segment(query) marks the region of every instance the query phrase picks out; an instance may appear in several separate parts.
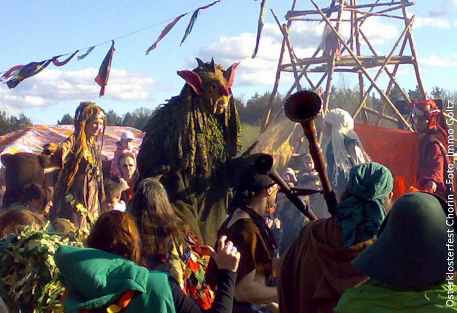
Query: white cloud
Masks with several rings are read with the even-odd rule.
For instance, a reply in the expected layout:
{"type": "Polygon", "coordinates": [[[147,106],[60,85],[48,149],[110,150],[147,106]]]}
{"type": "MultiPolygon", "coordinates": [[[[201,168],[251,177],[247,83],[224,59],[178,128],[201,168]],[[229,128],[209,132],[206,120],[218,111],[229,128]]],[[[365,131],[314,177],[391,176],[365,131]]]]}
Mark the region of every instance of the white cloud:
{"type": "Polygon", "coordinates": [[[450,55],[443,57],[442,57],[435,55],[430,55],[429,57],[425,58],[420,58],[419,61],[420,65],[426,66],[429,67],[453,67],[457,66],[457,54],[450,54],[450,55]]]}
{"type": "MultiPolygon", "coordinates": [[[[49,107],[62,102],[78,102],[82,99],[93,99],[97,97],[100,89],[100,87],[93,81],[99,70],[92,68],[88,68],[77,71],[64,71],[49,69],[45,70],[33,77],[27,79],[20,83],[17,87],[10,89],[5,85],[0,88],[0,107],[9,115],[15,115],[26,109],[41,107],[49,107]]],[[[127,102],[140,101],[144,101],[150,98],[150,93],[152,89],[156,84],[155,80],[140,72],[133,73],[120,69],[112,69],[111,71],[108,85],[106,88],[106,92],[113,101],[127,102]]]]}
{"type": "Polygon", "coordinates": [[[432,27],[432,28],[445,29],[451,29],[453,23],[448,20],[444,18],[428,17],[416,17],[415,19],[413,28],[432,27]]]}

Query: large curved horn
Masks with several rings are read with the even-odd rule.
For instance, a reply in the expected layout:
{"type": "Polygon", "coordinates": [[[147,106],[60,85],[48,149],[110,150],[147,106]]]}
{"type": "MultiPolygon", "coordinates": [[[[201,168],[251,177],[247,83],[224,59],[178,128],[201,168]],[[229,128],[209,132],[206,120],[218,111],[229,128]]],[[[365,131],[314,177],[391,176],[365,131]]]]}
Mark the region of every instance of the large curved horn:
{"type": "Polygon", "coordinates": [[[332,189],[327,173],[327,166],[321,149],[317,139],[317,133],[314,121],[321,109],[322,105],[322,100],[319,95],[312,91],[299,91],[288,98],[284,105],[284,112],[287,117],[294,122],[298,122],[302,125],[305,136],[307,138],[309,145],[309,150],[323,187],[323,192],[329,212],[333,215],[337,204],[336,196],[332,189]]]}

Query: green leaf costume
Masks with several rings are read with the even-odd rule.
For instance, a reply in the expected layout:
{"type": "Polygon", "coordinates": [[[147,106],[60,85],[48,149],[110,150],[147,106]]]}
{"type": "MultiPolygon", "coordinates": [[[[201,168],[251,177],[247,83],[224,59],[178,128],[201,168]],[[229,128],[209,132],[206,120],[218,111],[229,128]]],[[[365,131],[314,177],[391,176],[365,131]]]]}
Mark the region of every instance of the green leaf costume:
{"type": "Polygon", "coordinates": [[[237,177],[235,170],[239,167],[234,164],[233,159],[241,149],[240,139],[241,129],[238,114],[230,88],[233,83],[234,71],[238,63],[233,64],[226,70],[212,61],[205,63],[198,59],[198,67],[191,71],[185,70],[177,73],[187,81],[179,96],[174,97],[158,108],[144,129],[145,135],[138,156],[138,166],[140,174],[140,180],[147,177],[159,176],[169,195],[171,203],[177,215],[189,224],[191,228],[202,240],[206,244],[214,244],[219,227],[226,218],[227,210],[232,197],[231,188],[237,177]]]}

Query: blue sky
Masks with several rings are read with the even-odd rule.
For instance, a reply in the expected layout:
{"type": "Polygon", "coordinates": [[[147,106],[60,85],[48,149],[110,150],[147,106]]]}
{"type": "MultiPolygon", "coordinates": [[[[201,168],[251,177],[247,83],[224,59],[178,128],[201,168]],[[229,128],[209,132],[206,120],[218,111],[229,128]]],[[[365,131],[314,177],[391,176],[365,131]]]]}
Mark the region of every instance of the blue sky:
{"type": "MultiPolygon", "coordinates": [[[[263,93],[272,90],[274,82],[282,37],[270,11],[274,11],[281,23],[285,23],[284,15],[291,9],[292,1],[282,0],[269,0],[265,19],[265,25],[257,57],[252,60],[259,11],[261,0],[223,0],[208,9],[201,11],[191,34],[180,47],[180,42],[193,11],[214,1],[208,0],[183,0],[149,1],[126,0],[30,1],[23,0],[9,1],[2,0],[2,8],[0,45],[2,49],[0,61],[0,72],[6,71],[15,65],[48,59],[55,55],[70,54],[79,48],[79,56],[90,46],[97,45],[93,52],[80,62],[74,59],[62,67],[49,66],[39,74],[23,81],[15,89],[9,89],[5,84],[0,84],[0,109],[10,115],[26,114],[35,124],[54,124],[66,113],[73,114],[80,101],[94,101],[107,110],[111,109],[121,115],[141,107],[152,109],[179,93],[184,83],[175,71],[196,67],[196,57],[208,62],[213,57],[216,62],[228,67],[235,62],[241,62],[237,69],[233,91],[236,97],[247,100],[256,92],[263,93]],[[110,78],[104,97],[98,97],[99,87],[94,81],[101,63],[110,46],[112,38],[116,40],[110,78]],[[156,49],[145,56],[145,51],[157,38],[164,27],[175,17],[188,12],[159,44],[156,49]]],[[[433,1],[417,0],[415,5],[408,8],[409,14],[415,16],[413,35],[422,78],[426,89],[430,92],[435,85],[452,92],[456,90],[457,58],[457,43],[455,32],[457,25],[457,0],[439,0],[433,1]]],[[[403,30],[403,25],[389,19],[375,19],[365,24],[363,30],[379,53],[387,55],[403,30]]],[[[299,57],[310,56],[319,44],[323,24],[308,22],[293,22],[291,30],[292,43],[299,57]]],[[[412,66],[400,70],[396,78],[405,89],[415,89],[416,82],[412,66]]],[[[335,85],[353,87],[357,80],[349,75],[337,75],[335,85]]],[[[282,73],[279,91],[285,93],[292,84],[292,76],[282,73]]],[[[305,10],[313,8],[310,0],[297,0],[296,10],[305,10]]],[[[331,1],[316,1],[322,7],[327,7],[331,1]]],[[[356,1],[360,4],[371,3],[375,1],[356,1]]]]}

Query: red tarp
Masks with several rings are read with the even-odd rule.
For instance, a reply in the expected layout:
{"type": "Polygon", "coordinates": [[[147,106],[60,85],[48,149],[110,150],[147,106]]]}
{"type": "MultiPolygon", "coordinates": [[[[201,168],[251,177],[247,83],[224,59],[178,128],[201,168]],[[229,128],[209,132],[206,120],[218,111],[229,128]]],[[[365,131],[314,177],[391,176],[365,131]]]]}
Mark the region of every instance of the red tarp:
{"type": "Polygon", "coordinates": [[[397,199],[403,194],[409,191],[411,186],[415,185],[416,179],[416,174],[418,163],[419,139],[418,134],[410,131],[382,127],[373,125],[356,123],[355,129],[366,151],[373,161],[380,163],[390,169],[394,178],[394,193],[393,200],[397,199]]]}

